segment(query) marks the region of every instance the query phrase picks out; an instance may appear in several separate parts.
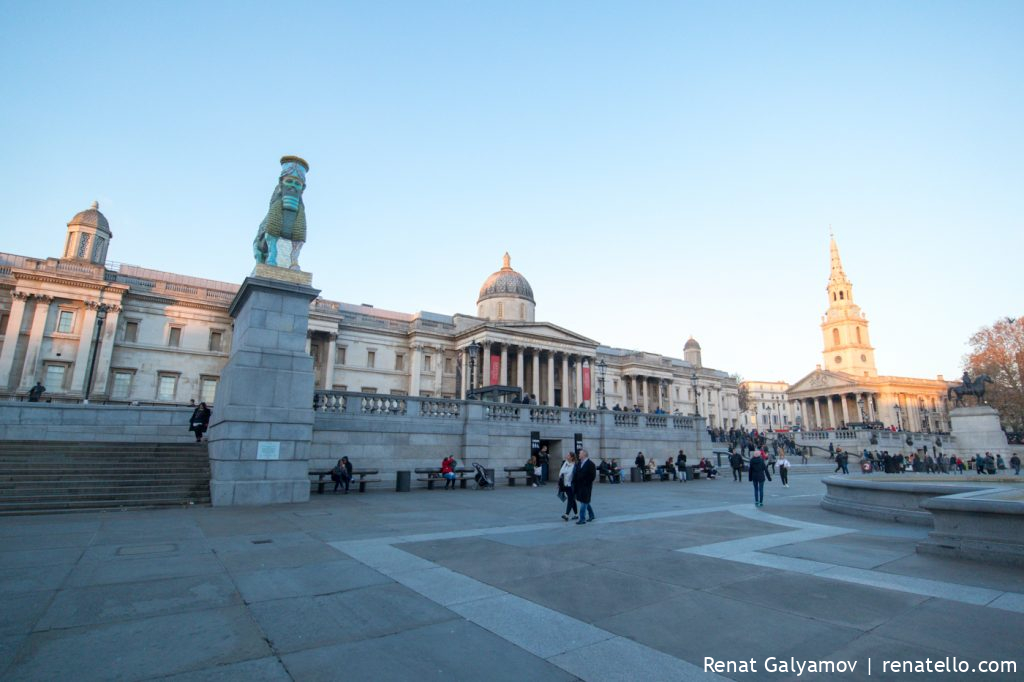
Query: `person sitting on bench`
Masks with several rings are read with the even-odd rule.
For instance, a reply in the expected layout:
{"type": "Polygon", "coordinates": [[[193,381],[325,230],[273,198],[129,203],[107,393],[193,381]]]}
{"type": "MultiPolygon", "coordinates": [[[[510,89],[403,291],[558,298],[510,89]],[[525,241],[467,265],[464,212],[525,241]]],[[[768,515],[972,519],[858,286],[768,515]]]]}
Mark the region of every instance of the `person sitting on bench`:
{"type": "Polygon", "coordinates": [[[352,477],[352,465],[349,461],[347,456],[344,456],[338,460],[337,465],[331,470],[331,479],[335,482],[334,493],[338,492],[339,487],[343,485],[345,494],[348,494],[350,482],[352,477]]]}

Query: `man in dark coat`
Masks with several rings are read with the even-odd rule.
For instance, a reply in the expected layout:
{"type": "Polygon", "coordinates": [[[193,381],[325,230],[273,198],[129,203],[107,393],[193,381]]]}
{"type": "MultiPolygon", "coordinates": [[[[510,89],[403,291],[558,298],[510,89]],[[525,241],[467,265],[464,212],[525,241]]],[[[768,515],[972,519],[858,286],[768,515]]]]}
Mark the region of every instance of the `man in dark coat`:
{"type": "Polygon", "coordinates": [[[754,487],[755,506],[759,507],[763,506],[764,484],[765,480],[771,480],[771,475],[767,467],[766,460],[759,454],[753,453],[750,458],[748,472],[748,480],[752,482],[754,487]]]}
{"type": "Polygon", "coordinates": [[[729,459],[734,478],[734,482],[738,482],[742,480],[742,473],[743,461],[742,457],[739,453],[733,452],[729,455],[729,459]]]}
{"type": "Polygon", "coordinates": [[[593,484],[596,477],[596,468],[594,464],[589,458],[588,452],[584,449],[580,449],[577,462],[574,467],[572,481],[573,492],[579,504],[579,518],[577,525],[584,525],[588,520],[592,522],[595,517],[590,503],[593,484]]]}

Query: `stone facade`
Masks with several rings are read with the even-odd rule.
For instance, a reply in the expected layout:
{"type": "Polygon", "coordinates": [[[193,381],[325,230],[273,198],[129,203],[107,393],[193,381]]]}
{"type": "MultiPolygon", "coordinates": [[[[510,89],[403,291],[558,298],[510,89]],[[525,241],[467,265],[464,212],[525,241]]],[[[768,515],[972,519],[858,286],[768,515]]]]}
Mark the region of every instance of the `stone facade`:
{"type": "MultiPolygon", "coordinates": [[[[537,321],[533,290],[523,276],[512,269],[507,253],[502,268],[485,280],[478,297],[476,315],[395,312],[319,298],[311,302],[306,348],[313,359],[315,389],[375,395],[462,398],[470,388],[491,385],[518,387],[544,405],[572,408],[605,405],[688,415],[698,411],[711,427],[739,426],[737,382],[729,373],[702,366],[700,345],[690,338],[681,359],[609,346],[549,322],[537,321]],[[475,342],[481,349],[481,356],[473,361],[468,351],[475,342]]],[[[228,310],[239,285],[124,265],[103,265],[112,234],[107,221],[95,205],[69,221],[63,257],[43,259],[0,253],[0,397],[22,399],[38,379],[46,386],[45,400],[123,404],[181,405],[193,400],[215,403],[217,388],[232,345],[233,322],[228,310]]]]}
{"type": "Polygon", "coordinates": [[[747,391],[747,409],[742,414],[741,424],[749,430],[767,431],[788,430],[803,423],[798,403],[796,406],[795,415],[791,415],[786,396],[789,386],[785,381],[744,381],[739,386],[747,391]]]}

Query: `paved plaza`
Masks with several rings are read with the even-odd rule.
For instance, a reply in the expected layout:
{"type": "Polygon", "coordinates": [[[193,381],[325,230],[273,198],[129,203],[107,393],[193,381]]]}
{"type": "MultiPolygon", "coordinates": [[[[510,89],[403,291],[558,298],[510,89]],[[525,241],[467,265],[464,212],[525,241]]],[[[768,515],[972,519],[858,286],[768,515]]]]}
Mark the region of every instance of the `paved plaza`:
{"type": "MultiPolygon", "coordinates": [[[[819,508],[822,470],[798,472],[787,489],[769,482],[763,509],[753,507],[751,485],[730,479],[594,486],[596,522],[583,526],[564,523],[554,487],[392,492],[315,496],[309,504],[253,508],[201,508],[0,518],[0,679],[6,680],[502,680],[909,679],[915,674],[885,669],[888,661],[977,666],[980,661],[1012,661],[1024,669],[1024,574],[1019,569],[919,555],[913,549],[928,530],[835,514],[819,508]],[[704,672],[705,656],[738,670],[742,661],[757,672],[704,672]],[[842,668],[854,662],[853,672],[815,672],[818,666],[842,668]]],[[[949,679],[1020,679],[1006,672],[954,674],[949,679]]]]}

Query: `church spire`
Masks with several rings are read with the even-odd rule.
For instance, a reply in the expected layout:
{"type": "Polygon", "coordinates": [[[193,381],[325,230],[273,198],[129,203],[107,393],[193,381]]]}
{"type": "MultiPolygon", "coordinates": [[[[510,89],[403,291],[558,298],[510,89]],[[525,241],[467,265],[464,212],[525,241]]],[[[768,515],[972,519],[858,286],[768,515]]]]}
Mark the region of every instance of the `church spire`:
{"type": "Polygon", "coordinates": [[[838,247],[830,227],[830,258],[831,262],[830,285],[841,283],[845,284],[848,283],[842,264],[838,247]]]}

